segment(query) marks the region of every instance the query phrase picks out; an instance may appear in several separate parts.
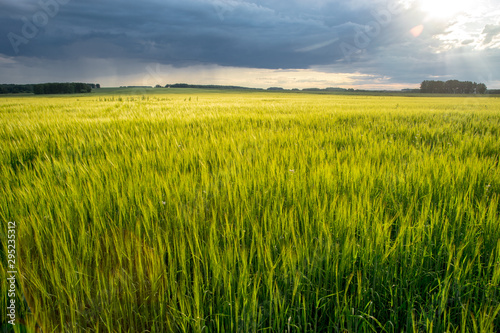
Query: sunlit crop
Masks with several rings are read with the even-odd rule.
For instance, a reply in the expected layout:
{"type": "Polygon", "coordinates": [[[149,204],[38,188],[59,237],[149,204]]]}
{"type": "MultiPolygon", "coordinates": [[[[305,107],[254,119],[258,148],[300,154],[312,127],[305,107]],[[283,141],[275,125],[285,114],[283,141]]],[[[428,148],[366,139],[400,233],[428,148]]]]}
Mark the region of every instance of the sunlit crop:
{"type": "MultiPolygon", "coordinates": [[[[20,285],[33,315],[26,318],[28,326],[40,325],[44,332],[145,332],[439,332],[500,332],[500,228],[499,209],[500,99],[481,97],[410,97],[318,95],[275,93],[212,93],[187,89],[180,94],[98,95],[67,97],[0,97],[0,217],[4,228],[7,221],[17,221],[20,285]]],[[[1,266],[1,290],[6,286],[5,268],[1,266]]]]}

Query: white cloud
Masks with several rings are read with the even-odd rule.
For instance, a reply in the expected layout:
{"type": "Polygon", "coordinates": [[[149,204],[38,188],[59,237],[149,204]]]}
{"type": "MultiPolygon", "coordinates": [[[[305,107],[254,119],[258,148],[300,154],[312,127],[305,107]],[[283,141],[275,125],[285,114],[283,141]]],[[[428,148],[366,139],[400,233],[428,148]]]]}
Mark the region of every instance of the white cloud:
{"type": "Polygon", "coordinates": [[[492,24],[487,24],[482,32],[484,36],[483,45],[487,45],[496,42],[500,41],[500,24],[496,25],[492,24]]]}
{"type": "Polygon", "coordinates": [[[16,64],[17,62],[14,57],[12,57],[4,56],[0,55],[0,66],[11,66],[16,64]]]}

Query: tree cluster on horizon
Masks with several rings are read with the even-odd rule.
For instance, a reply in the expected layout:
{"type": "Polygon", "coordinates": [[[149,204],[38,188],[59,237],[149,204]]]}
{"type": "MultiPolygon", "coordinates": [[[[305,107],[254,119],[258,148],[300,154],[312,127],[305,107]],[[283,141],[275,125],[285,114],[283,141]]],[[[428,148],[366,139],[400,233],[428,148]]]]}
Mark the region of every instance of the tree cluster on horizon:
{"type": "Polygon", "coordinates": [[[85,93],[90,93],[93,89],[101,86],[98,84],[76,83],[45,83],[43,84],[37,84],[33,86],[33,90],[34,94],[64,94],[85,93]]]}
{"type": "Polygon", "coordinates": [[[0,84],[0,94],[8,94],[27,93],[33,93],[33,85],[31,84],[0,84]]]}
{"type": "Polygon", "coordinates": [[[89,93],[93,89],[99,89],[101,84],[87,83],[44,83],[42,84],[0,84],[0,94],[34,93],[35,94],[61,94],[84,93],[89,93]]]}
{"type": "Polygon", "coordinates": [[[479,83],[468,81],[449,80],[445,82],[443,81],[426,80],[421,83],[420,92],[423,93],[429,93],[468,94],[485,94],[487,90],[487,86],[483,83],[479,83]]]}

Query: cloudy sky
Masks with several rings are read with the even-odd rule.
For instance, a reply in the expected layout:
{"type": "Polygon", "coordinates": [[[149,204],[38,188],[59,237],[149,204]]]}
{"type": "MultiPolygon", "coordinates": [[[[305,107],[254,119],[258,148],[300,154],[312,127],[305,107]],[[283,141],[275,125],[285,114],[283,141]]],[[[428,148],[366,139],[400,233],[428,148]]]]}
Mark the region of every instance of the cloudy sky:
{"type": "Polygon", "coordinates": [[[105,86],[165,84],[169,83],[220,84],[262,87],[280,86],[285,88],[332,87],[380,89],[415,88],[424,79],[460,79],[486,83],[489,88],[500,88],[500,0],[267,0],[139,0],[1,0],[0,5],[0,83],[28,83],[74,81],[95,82],[105,86]]]}

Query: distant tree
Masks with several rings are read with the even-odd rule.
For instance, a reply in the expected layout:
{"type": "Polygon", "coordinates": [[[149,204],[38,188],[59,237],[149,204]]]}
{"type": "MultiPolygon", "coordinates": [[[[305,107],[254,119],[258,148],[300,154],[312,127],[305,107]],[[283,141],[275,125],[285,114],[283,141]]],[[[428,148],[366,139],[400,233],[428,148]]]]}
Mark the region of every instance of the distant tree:
{"type": "Polygon", "coordinates": [[[487,86],[483,83],[479,83],[481,84],[478,84],[476,89],[476,93],[481,94],[485,94],[487,90],[487,86]]]}
{"type": "Polygon", "coordinates": [[[421,93],[429,93],[430,91],[429,82],[431,81],[425,80],[421,83],[420,88],[421,93]]]}
{"type": "MultiPolygon", "coordinates": [[[[447,80],[444,85],[444,89],[443,93],[451,93],[455,94],[460,92],[460,88],[461,84],[458,80],[447,80]]],[[[442,82],[440,81],[435,81],[438,82],[442,82]]]]}
{"type": "Polygon", "coordinates": [[[446,93],[446,91],[445,82],[441,81],[434,81],[433,88],[433,92],[436,93],[446,93]]]}
{"type": "Polygon", "coordinates": [[[74,93],[87,93],[91,92],[91,88],[88,84],[80,83],[74,83],[74,93]]]}
{"type": "Polygon", "coordinates": [[[158,84],[154,87],[157,88],[162,88],[162,86],[158,84]]]}
{"type": "Polygon", "coordinates": [[[82,83],[46,83],[44,84],[38,84],[33,86],[33,92],[36,94],[63,94],[84,93],[90,93],[92,89],[90,84],[82,83]]]}
{"type": "Polygon", "coordinates": [[[42,84],[38,84],[34,85],[34,94],[45,94],[45,88],[44,90],[45,86],[42,84]]]}
{"type": "Polygon", "coordinates": [[[474,83],[469,81],[465,81],[467,82],[464,82],[464,86],[463,93],[468,94],[473,94],[475,91],[474,87],[474,83]]]}

